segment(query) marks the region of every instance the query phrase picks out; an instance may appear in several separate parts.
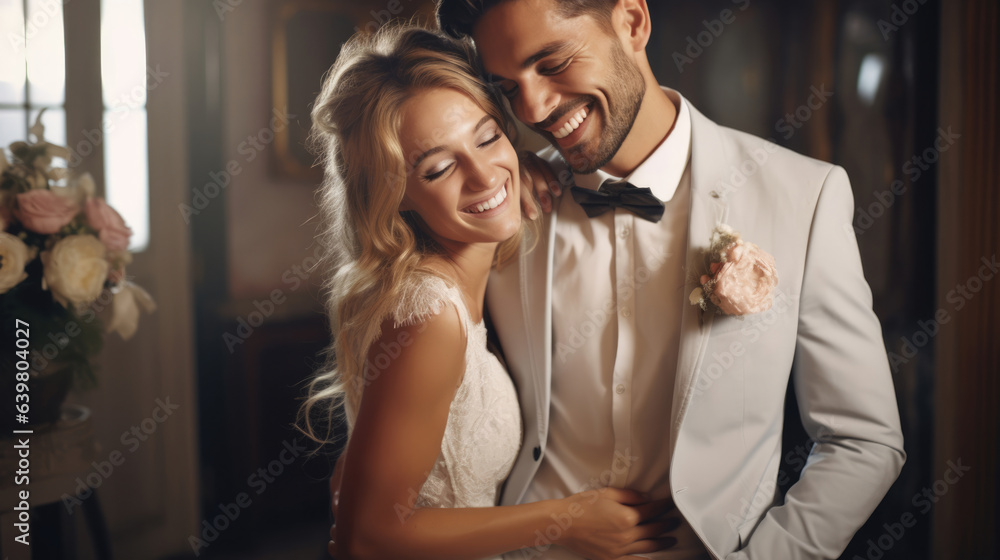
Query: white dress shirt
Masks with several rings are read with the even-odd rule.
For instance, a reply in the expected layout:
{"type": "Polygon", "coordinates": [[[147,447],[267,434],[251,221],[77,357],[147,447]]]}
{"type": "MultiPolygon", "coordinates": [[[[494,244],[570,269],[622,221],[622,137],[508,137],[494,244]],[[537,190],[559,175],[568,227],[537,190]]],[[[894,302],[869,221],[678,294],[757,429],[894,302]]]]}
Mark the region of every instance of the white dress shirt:
{"type": "MultiPolygon", "coordinates": [[[[626,178],[632,185],[649,188],[666,206],[660,222],[651,223],[622,208],[590,219],[568,193],[559,200],[559,218],[555,235],[553,301],[553,347],[551,416],[545,455],[523,501],[559,498],[589,489],[611,486],[651,493],[656,498],[669,497],[670,423],[682,308],[686,301],[684,261],[690,203],[691,116],[687,102],[673,91],[665,90],[678,109],[674,129],[648,158],[626,178]]],[[[691,560],[709,557],[687,522],[674,532],[680,543],[672,550],[648,555],[656,559],[691,560]]],[[[576,175],[576,185],[597,190],[606,179],[620,180],[600,170],[592,175],[576,175]]],[[[581,558],[565,549],[553,547],[542,557],[557,560],[581,558]]]]}

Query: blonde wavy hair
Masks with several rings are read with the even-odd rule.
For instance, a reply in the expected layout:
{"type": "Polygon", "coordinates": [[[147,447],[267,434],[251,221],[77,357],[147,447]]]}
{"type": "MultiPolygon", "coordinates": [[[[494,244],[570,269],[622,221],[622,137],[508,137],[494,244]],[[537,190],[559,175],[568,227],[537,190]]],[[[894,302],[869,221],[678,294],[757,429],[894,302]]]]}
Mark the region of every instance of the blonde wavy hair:
{"type": "MultiPolygon", "coordinates": [[[[326,350],[324,367],[310,382],[308,395],[300,410],[299,429],[318,443],[331,443],[338,412],[343,405],[350,434],[362,398],[367,353],[380,334],[380,326],[399,299],[405,279],[417,273],[436,274],[423,265],[425,258],[441,249],[426,233],[416,213],[400,211],[407,177],[406,162],[399,138],[403,103],[416,92],[432,88],[450,88],[466,94],[510,135],[516,130],[495,89],[482,82],[476,55],[468,41],[457,41],[421,27],[389,25],[372,35],[355,35],[343,46],[340,55],[326,76],[313,109],[310,146],[324,167],[325,175],[318,195],[322,227],[317,239],[325,250],[321,263],[325,272],[324,289],[333,342],[326,350]]],[[[498,245],[494,266],[499,266],[518,254],[530,220],[524,219],[519,233],[498,245]]]]}

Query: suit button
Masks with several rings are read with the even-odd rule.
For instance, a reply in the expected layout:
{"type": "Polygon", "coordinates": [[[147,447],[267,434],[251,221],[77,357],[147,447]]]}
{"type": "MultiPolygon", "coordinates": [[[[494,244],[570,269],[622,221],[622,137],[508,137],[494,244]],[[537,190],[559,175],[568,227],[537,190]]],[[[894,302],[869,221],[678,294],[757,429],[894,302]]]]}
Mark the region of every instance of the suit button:
{"type": "Polygon", "coordinates": [[[538,461],[540,457],[540,448],[541,447],[537,446],[533,448],[533,456],[534,460],[538,461]]]}

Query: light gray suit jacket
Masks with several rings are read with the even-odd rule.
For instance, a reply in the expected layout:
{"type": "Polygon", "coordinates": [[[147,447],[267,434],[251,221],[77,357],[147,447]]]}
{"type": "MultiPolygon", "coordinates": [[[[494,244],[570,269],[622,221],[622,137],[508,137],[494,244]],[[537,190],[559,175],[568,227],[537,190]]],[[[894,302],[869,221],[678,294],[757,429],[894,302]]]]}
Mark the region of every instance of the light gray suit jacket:
{"type": "MultiPolygon", "coordinates": [[[[708,270],[702,255],[716,224],[725,222],[775,257],[779,278],[776,301],[771,311],[739,318],[705,313],[685,300],[673,403],[670,425],[647,427],[663,431],[663,444],[672,446],[670,482],[677,507],[715,558],[730,560],[783,560],[837,558],[895,480],[905,459],[895,395],[878,318],[873,314],[871,291],[865,279],[852,223],[854,210],[852,189],[843,168],[801,156],[758,138],[717,125],[692,107],[691,205],[685,266],[687,277],[694,278],[708,270]],[[785,392],[792,374],[803,425],[816,443],[799,478],[781,502],[776,490],[779,473],[785,392]]],[[[520,502],[545,453],[548,430],[553,347],[552,314],[553,247],[558,211],[542,217],[538,245],[490,277],[486,302],[518,391],[524,420],[524,443],[501,498],[504,505],[520,502]]]]}

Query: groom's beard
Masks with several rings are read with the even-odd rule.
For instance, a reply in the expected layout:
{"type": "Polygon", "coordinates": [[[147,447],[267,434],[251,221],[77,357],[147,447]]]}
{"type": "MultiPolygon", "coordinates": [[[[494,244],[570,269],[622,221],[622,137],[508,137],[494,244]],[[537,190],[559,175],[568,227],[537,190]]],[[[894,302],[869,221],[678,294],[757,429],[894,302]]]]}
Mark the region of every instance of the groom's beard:
{"type": "MultiPolygon", "coordinates": [[[[596,149],[589,149],[593,142],[583,142],[566,150],[563,154],[573,172],[584,174],[593,173],[608,164],[618,152],[631,130],[638,115],[646,89],[645,82],[640,71],[633,61],[628,58],[620,44],[615,41],[611,53],[611,60],[613,69],[612,82],[608,87],[608,113],[604,115],[604,126],[597,141],[596,149]]],[[[596,102],[593,109],[598,110],[596,102]]]]}

